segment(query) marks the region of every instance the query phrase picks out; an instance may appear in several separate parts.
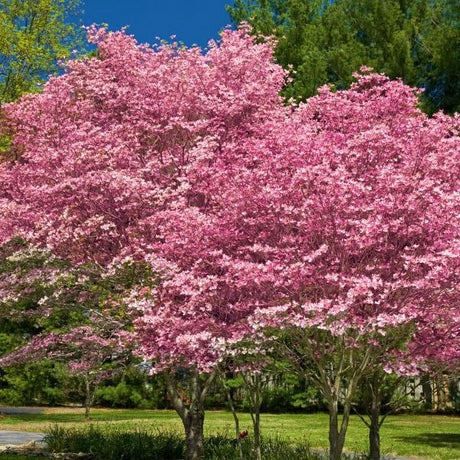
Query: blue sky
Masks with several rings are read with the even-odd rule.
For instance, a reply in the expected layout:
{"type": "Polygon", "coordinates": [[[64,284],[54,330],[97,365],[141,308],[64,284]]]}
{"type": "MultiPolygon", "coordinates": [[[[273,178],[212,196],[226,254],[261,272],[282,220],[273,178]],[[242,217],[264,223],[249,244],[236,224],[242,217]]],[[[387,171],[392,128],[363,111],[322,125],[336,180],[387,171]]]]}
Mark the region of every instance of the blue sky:
{"type": "Polygon", "coordinates": [[[128,33],[133,34],[139,42],[156,42],[155,37],[170,40],[170,35],[176,35],[176,40],[184,42],[188,46],[195,44],[205,47],[210,39],[216,39],[220,30],[230,23],[230,19],[225,9],[225,4],[233,4],[233,0],[133,0],[129,1],[123,0],[84,0],[84,12],[83,21],[86,26],[92,23],[107,23],[112,31],[118,29],[129,24],[128,33]]]}

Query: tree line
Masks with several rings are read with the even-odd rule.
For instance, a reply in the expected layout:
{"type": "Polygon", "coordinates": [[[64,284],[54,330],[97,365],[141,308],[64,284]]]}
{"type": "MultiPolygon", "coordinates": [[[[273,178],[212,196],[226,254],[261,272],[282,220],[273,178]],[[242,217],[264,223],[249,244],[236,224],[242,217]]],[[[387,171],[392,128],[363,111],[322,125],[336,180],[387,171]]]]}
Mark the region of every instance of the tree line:
{"type": "Polygon", "coordinates": [[[393,78],[401,78],[409,85],[425,89],[421,99],[422,108],[431,114],[441,109],[450,114],[460,110],[459,88],[460,34],[458,23],[460,14],[459,3],[453,0],[388,0],[237,0],[226,8],[235,23],[246,21],[252,26],[255,34],[262,36],[274,36],[277,40],[276,59],[284,67],[290,69],[292,80],[284,90],[285,97],[303,100],[315,94],[318,87],[331,82],[338,90],[350,86],[352,73],[362,65],[366,65],[393,78]]]}

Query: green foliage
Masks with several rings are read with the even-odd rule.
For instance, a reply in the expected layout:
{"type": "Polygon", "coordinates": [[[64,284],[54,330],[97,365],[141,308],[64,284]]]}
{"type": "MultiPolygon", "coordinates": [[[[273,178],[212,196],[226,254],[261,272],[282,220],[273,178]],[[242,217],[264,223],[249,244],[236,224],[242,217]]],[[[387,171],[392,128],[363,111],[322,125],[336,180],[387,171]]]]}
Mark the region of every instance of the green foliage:
{"type": "MultiPolygon", "coordinates": [[[[46,440],[49,450],[56,453],[69,452],[78,452],[91,453],[93,458],[102,460],[121,459],[182,459],[186,444],[177,433],[156,431],[151,433],[146,431],[126,432],[121,430],[103,431],[92,426],[87,429],[75,430],[55,426],[47,431],[46,440]]],[[[263,458],[267,460],[285,460],[296,459],[314,460],[324,458],[321,454],[312,450],[305,444],[294,444],[276,438],[264,440],[262,447],[263,458]]],[[[211,460],[234,460],[238,456],[237,446],[233,439],[223,435],[215,435],[205,439],[205,458],[211,460]]],[[[246,439],[242,443],[244,458],[249,460],[256,459],[250,441],[246,439]]]]}
{"type": "MultiPolygon", "coordinates": [[[[292,368],[286,361],[273,361],[270,371],[263,374],[264,383],[261,394],[262,400],[260,409],[262,413],[269,413],[308,412],[322,410],[327,408],[318,390],[306,379],[300,377],[292,372],[292,368]]],[[[251,407],[249,396],[249,391],[245,384],[243,377],[239,374],[228,373],[225,379],[225,385],[230,393],[234,407],[239,411],[248,411],[251,407]]],[[[217,383],[211,389],[206,399],[206,407],[215,409],[228,408],[226,396],[221,384],[217,383]]]]}
{"type": "Polygon", "coordinates": [[[69,452],[78,452],[91,453],[93,459],[109,460],[122,459],[176,459],[183,458],[185,444],[177,433],[169,432],[164,433],[158,432],[151,434],[143,431],[129,432],[118,431],[104,432],[92,426],[88,429],[78,430],[72,430],[56,426],[48,430],[45,440],[50,451],[58,453],[69,452]]]}
{"type": "Polygon", "coordinates": [[[248,21],[253,27],[256,34],[265,35],[274,34],[278,41],[275,57],[284,68],[292,68],[293,81],[284,89],[286,98],[303,99],[314,95],[319,86],[329,82],[339,89],[347,88],[352,80],[352,73],[364,65],[368,66],[393,78],[401,77],[406,83],[424,88],[426,93],[422,98],[422,106],[429,114],[441,108],[450,113],[460,109],[460,30],[459,26],[460,14],[459,2],[452,0],[236,0],[233,6],[227,6],[228,11],[234,22],[248,21]]]}
{"type": "Polygon", "coordinates": [[[167,406],[167,402],[165,398],[166,389],[162,377],[159,375],[153,377],[149,377],[135,366],[131,365],[124,374],[100,387],[97,389],[95,397],[95,404],[106,407],[127,408],[140,408],[145,409],[149,408],[162,409],[167,406]]]}
{"type": "Polygon", "coordinates": [[[48,361],[42,361],[42,362],[26,364],[25,366],[15,366],[2,371],[0,379],[0,404],[9,405],[41,405],[46,404],[51,406],[64,403],[68,400],[67,389],[72,387],[75,383],[64,367],[56,363],[48,361]]]}
{"type": "Polygon", "coordinates": [[[79,47],[82,42],[82,30],[70,20],[78,13],[80,0],[0,0],[0,104],[14,100],[24,93],[34,91],[38,88],[38,84],[42,82],[57,69],[57,61],[69,56],[72,48],[79,47]]]}
{"type": "Polygon", "coordinates": [[[107,406],[122,408],[128,408],[139,407],[143,403],[143,399],[139,391],[127,385],[126,382],[119,382],[116,386],[108,385],[98,389],[95,396],[97,403],[107,406]]]}
{"type": "MultiPolygon", "coordinates": [[[[299,458],[307,460],[319,460],[325,458],[320,453],[313,450],[306,444],[293,444],[277,438],[270,438],[262,440],[261,450],[262,458],[269,460],[298,460],[299,458]]],[[[213,460],[233,460],[238,457],[237,445],[233,439],[220,435],[205,438],[205,446],[206,458],[213,460]]],[[[254,460],[257,458],[252,448],[252,442],[247,438],[242,441],[243,458],[250,460],[254,460]]]]}
{"type": "Polygon", "coordinates": [[[20,345],[22,341],[20,336],[19,334],[15,334],[0,332],[0,355],[6,354],[6,353],[11,351],[15,348],[20,345]]]}

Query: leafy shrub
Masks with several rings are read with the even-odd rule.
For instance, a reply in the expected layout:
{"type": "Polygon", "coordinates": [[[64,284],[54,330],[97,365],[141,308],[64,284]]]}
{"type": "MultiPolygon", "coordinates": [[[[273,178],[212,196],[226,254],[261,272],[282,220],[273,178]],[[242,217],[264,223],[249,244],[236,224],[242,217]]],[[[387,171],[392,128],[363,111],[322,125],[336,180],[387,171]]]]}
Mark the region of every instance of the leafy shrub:
{"type": "Polygon", "coordinates": [[[45,439],[50,451],[56,453],[80,452],[92,454],[94,459],[107,460],[133,459],[140,460],[163,459],[178,459],[183,458],[185,445],[182,439],[177,433],[167,432],[161,432],[149,433],[140,431],[130,432],[125,432],[117,430],[107,432],[91,426],[87,429],[79,430],[67,429],[57,426],[48,430],[45,439]]]}
{"type": "MultiPolygon", "coordinates": [[[[265,460],[324,460],[324,455],[320,452],[315,452],[306,444],[291,444],[284,440],[267,438],[262,441],[261,450],[262,458],[265,460]]],[[[238,448],[235,440],[229,438],[225,436],[213,436],[205,440],[205,458],[211,460],[234,460],[239,458],[238,448]]],[[[243,456],[245,460],[255,460],[256,457],[252,449],[252,445],[250,439],[243,439],[242,446],[243,456]]]]}
{"type": "MultiPolygon", "coordinates": [[[[91,426],[85,429],[68,429],[56,426],[48,430],[45,440],[50,451],[56,453],[80,452],[90,454],[96,460],[122,460],[180,459],[184,457],[185,443],[182,436],[174,432],[147,432],[143,431],[125,432],[119,430],[105,431],[91,426]]],[[[313,451],[305,444],[294,444],[278,439],[264,439],[262,443],[262,459],[267,460],[324,460],[324,453],[313,451]]],[[[233,460],[239,457],[237,444],[234,439],[224,435],[218,435],[205,438],[205,458],[209,460],[233,460]]],[[[243,455],[246,460],[256,460],[250,439],[244,439],[242,443],[243,455]]]]}
{"type": "Polygon", "coordinates": [[[4,388],[0,389],[0,404],[7,405],[19,405],[23,404],[24,401],[23,396],[20,392],[13,388],[4,388]]]}
{"type": "Polygon", "coordinates": [[[95,396],[95,404],[101,406],[119,408],[125,408],[162,409],[168,406],[165,396],[165,386],[161,376],[156,376],[152,377],[148,376],[138,368],[131,365],[123,375],[107,380],[105,385],[99,387],[95,396]]]}

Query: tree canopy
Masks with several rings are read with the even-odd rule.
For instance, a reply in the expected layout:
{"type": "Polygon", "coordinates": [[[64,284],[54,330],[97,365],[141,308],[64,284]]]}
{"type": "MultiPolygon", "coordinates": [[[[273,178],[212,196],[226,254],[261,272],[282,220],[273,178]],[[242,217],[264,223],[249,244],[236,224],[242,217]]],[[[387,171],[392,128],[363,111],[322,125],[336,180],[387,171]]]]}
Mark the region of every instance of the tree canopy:
{"type": "Polygon", "coordinates": [[[73,47],[79,47],[81,34],[76,22],[78,7],[81,0],[0,0],[0,104],[14,100],[24,93],[37,90],[37,84],[46,80],[57,68],[57,61],[69,56],[73,47]]]}
{"type": "Polygon", "coordinates": [[[400,77],[408,84],[426,89],[422,99],[426,111],[432,113],[440,109],[450,113],[460,110],[460,31],[459,27],[460,9],[458,2],[453,0],[237,0],[227,8],[234,22],[248,21],[258,35],[275,35],[278,40],[276,55],[278,62],[285,68],[292,66],[293,81],[285,90],[285,96],[301,99],[314,95],[318,87],[325,83],[332,83],[339,89],[346,89],[351,84],[351,74],[361,66],[366,65],[393,78],[400,77]]]}

